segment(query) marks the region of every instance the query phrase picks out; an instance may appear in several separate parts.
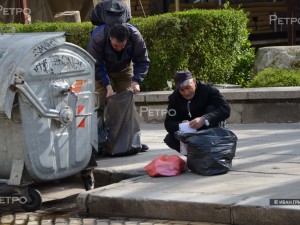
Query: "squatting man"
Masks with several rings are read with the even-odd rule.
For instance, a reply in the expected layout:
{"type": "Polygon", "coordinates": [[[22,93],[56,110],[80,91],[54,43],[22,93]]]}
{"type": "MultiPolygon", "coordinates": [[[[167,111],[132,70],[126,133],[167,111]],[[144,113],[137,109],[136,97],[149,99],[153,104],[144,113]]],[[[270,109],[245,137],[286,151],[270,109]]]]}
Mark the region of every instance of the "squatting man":
{"type": "Polygon", "coordinates": [[[205,84],[198,81],[193,77],[191,72],[187,70],[179,71],[174,75],[175,87],[175,91],[169,96],[167,112],[177,112],[175,113],[167,113],[164,123],[166,129],[168,133],[165,138],[164,141],[169,147],[179,152],[180,152],[180,142],[175,138],[174,133],[179,130],[179,124],[184,123],[188,123],[189,127],[197,130],[208,129],[208,128],[222,126],[223,122],[230,116],[230,106],[217,88],[210,84],[205,84]]]}

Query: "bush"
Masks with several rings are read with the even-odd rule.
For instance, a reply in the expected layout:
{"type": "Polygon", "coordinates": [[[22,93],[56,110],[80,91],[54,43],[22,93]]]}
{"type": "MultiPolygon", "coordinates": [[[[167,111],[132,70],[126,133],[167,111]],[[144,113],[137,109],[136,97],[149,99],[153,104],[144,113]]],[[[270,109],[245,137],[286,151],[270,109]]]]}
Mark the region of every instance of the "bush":
{"type": "Polygon", "coordinates": [[[296,86],[300,86],[300,70],[290,70],[282,69],[266,68],[257,74],[252,81],[249,82],[248,87],[254,88],[255,87],[277,87],[296,86]]]}
{"type": "Polygon", "coordinates": [[[133,21],[142,33],[147,45],[151,62],[150,71],[143,84],[145,90],[163,90],[167,85],[167,80],[172,80],[173,76],[177,70],[188,69],[194,74],[196,78],[206,82],[221,83],[239,84],[244,86],[250,79],[254,58],[254,50],[250,45],[248,38],[247,21],[248,23],[247,14],[240,10],[229,9],[215,10],[194,10],[164,14],[162,15],[149,17],[145,19],[141,18],[133,21]]]}
{"type": "MultiPolygon", "coordinates": [[[[231,9],[213,10],[194,10],[165,14],[144,18],[133,18],[130,22],[140,30],[146,42],[151,63],[149,72],[145,80],[142,84],[142,89],[147,91],[164,90],[167,88],[167,80],[173,80],[173,76],[177,70],[189,69],[197,79],[207,82],[237,84],[244,85],[249,81],[254,57],[254,52],[250,45],[248,38],[247,22],[248,22],[246,13],[240,10],[231,9]]],[[[90,22],[80,23],[64,23],[60,22],[52,23],[44,23],[41,22],[27,25],[17,24],[9,24],[16,28],[16,32],[47,32],[62,31],[66,32],[67,41],[86,49],[89,39],[91,31],[95,28],[90,22]]],[[[5,24],[0,24],[1,29],[5,24]]]]}

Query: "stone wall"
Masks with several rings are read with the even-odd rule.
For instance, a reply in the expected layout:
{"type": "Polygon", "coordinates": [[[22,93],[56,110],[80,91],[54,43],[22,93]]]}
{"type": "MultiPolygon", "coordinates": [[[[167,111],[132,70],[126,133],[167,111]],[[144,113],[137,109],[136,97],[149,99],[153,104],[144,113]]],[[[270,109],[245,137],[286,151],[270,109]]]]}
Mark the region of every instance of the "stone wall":
{"type": "MultiPolygon", "coordinates": [[[[230,123],[240,124],[261,123],[294,123],[300,121],[300,87],[275,87],[270,88],[251,88],[219,89],[231,106],[231,115],[227,122],[230,123]]],[[[144,92],[134,95],[140,122],[145,123],[163,123],[166,113],[168,97],[172,92],[169,91],[162,92],[144,92]]]]}

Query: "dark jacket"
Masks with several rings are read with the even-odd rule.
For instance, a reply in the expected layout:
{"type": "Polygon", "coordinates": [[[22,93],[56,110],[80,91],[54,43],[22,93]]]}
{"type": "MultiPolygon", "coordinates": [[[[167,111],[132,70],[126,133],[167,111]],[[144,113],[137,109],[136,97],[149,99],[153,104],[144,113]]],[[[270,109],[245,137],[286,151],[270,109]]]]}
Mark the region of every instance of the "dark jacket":
{"type": "MultiPolygon", "coordinates": [[[[164,124],[166,129],[168,133],[173,133],[179,130],[179,124],[184,120],[190,121],[197,117],[205,116],[208,120],[210,124],[210,127],[216,127],[222,121],[226,120],[230,115],[230,110],[231,110],[229,105],[219,91],[219,90],[210,84],[204,84],[200,82],[197,82],[197,85],[193,99],[189,100],[184,99],[177,89],[169,96],[168,111],[164,124]]],[[[198,130],[209,128],[205,126],[205,125],[198,130]]]]}
{"type": "Polygon", "coordinates": [[[141,83],[146,75],[148,71],[150,63],[148,56],[147,49],[144,41],[140,32],[133,26],[129,24],[126,24],[130,32],[130,36],[125,47],[123,54],[120,60],[118,58],[116,52],[112,47],[108,35],[108,26],[102,25],[96,28],[92,33],[88,47],[88,51],[96,60],[96,72],[95,76],[97,81],[101,83],[102,85],[107,86],[110,82],[108,75],[108,73],[113,72],[119,72],[123,70],[128,67],[132,63],[134,64],[133,71],[133,76],[132,80],[141,83]]]}

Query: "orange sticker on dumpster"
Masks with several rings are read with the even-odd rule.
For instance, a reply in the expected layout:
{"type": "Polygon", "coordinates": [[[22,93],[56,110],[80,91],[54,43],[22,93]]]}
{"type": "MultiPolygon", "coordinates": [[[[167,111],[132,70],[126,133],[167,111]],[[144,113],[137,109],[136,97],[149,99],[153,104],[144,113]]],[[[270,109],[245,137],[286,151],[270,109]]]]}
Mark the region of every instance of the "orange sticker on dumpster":
{"type": "Polygon", "coordinates": [[[82,92],[82,88],[85,83],[87,83],[87,80],[76,80],[75,83],[72,84],[71,88],[71,92],[76,93],[82,92]]]}

